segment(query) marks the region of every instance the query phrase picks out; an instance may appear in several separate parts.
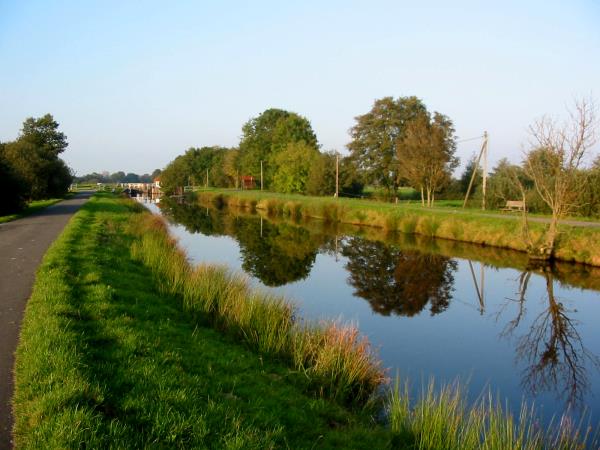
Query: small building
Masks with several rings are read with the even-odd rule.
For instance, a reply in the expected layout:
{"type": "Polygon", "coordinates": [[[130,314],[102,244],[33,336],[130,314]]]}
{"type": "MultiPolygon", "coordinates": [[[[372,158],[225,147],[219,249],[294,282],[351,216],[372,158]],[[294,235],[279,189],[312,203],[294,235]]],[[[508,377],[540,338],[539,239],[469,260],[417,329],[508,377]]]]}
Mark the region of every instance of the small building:
{"type": "Polygon", "coordinates": [[[247,176],[241,176],[241,188],[244,189],[254,189],[255,187],[255,177],[250,175],[245,175],[247,176]]]}

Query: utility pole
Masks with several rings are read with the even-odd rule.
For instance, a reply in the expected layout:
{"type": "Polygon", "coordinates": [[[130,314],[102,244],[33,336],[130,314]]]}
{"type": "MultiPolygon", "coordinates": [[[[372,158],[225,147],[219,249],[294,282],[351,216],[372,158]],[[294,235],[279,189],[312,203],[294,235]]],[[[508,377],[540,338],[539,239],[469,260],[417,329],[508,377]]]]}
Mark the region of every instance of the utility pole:
{"type": "Polygon", "coordinates": [[[207,167],[206,172],[206,188],[208,188],[209,184],[209,170],[207,167]]]}
{"type": "Polygon", "coordinates": [[[483,155],[483,162],[482,185],[482,192],[483,196],[482,201],[482,209],[485,210],[486,208],[486,201],[487,169],[488,135],[487,131],[484,132],[483,155]]]}
{"type": "MultiPolygon", "coordinates": [[[[335,197],[338,198],[339,198],[339,154],[340,153],[336,152],[336,186],[335,197]]],[[[337,244],[337,239],[336,242],[337,244]]]]}
{"type": "Polygon", "coordinates": [[[260,164],[260,180],[261,192],[263,189],[263,162],[261,159],[260,164]]]}
{"type": "Polygon", "coordinates": [[[482,206],[485,210],[485,199],[487,176],[486,172],[487,170],[487,157],[488,135],[486,130],[483,136],[483,143],[475,165],[468,188],[463,204],[463,208],[465,208],[477,173],[482,156],[485,154],[483,176],[483,202],[482,206]]]}

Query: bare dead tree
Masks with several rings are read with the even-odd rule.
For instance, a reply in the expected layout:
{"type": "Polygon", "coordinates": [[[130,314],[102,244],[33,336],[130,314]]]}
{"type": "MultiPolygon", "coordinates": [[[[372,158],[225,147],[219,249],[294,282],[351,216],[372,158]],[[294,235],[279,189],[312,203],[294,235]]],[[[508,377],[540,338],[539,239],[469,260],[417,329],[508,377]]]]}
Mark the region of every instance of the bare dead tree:
{"type": "Polygon", "coordinates": [[[596,108],[593,100],[584,98],[575,101],[573,109],[569,110],[569,116],[565,122],[559,122],[546,116],[535,122],[529,129],[531,137],[530,148],[524,155],[524,171],[533,181],[535,190],[552,211],[551,219],[543,238],[538,245],[531,245],[532,256],[547,260],[552,257],[557,236],[559,222],[577,206],[582,185],[585,181],[583,177],[578,176],[578,170],[583,164],[591,147],[597,142],[596,108]]]}

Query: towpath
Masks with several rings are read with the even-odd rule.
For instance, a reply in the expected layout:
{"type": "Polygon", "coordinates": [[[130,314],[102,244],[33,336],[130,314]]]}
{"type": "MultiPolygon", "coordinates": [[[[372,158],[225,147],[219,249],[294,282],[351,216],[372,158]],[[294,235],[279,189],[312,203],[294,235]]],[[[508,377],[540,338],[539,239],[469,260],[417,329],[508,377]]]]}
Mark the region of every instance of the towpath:
{"type": "MultiPolygon", "coordinates": [[[[467,214],[480,217],[486,217],[513,220],[521,220],[522,218],[521,213],[516,212],[512,213],[497,213],[476,211],[472,209],[463,210],[461,209],[455,209],[443,207],[432,208],[433,211],[450,214],[467,214]]],[[[568,220],[561,220],[559,224],[577,227],[592,228],[596,228],[600,227],[600,221],[568,220]]],[[[528,219],[530,222],[549,223],[551,218],[529,215],[528,219]]],[[[426,211],[426,209],[419,209],[419,211],[426,211]]]]}
{"type": "Polygon", "coordinates": [[[14,356],[17,345],[21,322],[27,301],[31,293],[36,271],[46,250],[61,232],[71,217],[87,200],[91,195],[92,191],[79,193],[73,198],[58,203],[30,216],[0,225],[0,450],[12,448],[11,430],[13,422],[11,401],[14,387],[13,378],[14,356]]]}

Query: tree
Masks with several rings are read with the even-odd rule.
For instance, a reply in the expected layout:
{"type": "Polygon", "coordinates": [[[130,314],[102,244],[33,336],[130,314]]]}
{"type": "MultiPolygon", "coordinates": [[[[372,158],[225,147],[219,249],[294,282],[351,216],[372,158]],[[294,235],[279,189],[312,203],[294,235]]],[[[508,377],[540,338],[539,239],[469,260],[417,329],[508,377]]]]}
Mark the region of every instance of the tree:
{"type": "Polygon", "coordinates": [[[277,169],[273,164],[274,158],[291,143],[303,141],[306,145],[318,149],[317,139],[309,121],[305,118],[295,113],[273,108],[265,111],[255,118],[250,119],[242,128],[242,138],[239,146],[242,175],[251,175],[257,178],[260,177],[261,167],[261,161],[263,161],[264,175],[264,185],[269,188],[277,169]]]}
{"type": "Polygon", "coordinates": [[[275,173],[272,184],[273,189],[278,192],[289,193],[305,193],[310,170],[313,165],[318,161],[320,154],[314,147],[302,141],[298,142],[292,142],[287,145],[286,149],[276,154],[272,160],[272,166],[275,166],[275,173]]]}
{"type": "Polygon", "coordinates": [[[27,197],[31,199],[37,199],[64,195],[67,191],[72,179],[71,172],[64,162],[59,158],[59,154],[63,152],[67,146],[66,136],[58,130],[59,125],[49,113],[40,118],[29,118],[24,121],[22,130],[16,141],[5,144],[4,154],[6,159],[13,169],[24,182],[28,188],[27,197]]]}
{"type": "Polygon", "coordinates": [[[306,184],[306,193],[310,195],[316,195],[320,196],[331,195],[335,194],[336,156],[335,152],[327,152],[325,153],[320,153],[310,167],[306,184]]]}
{"type": "Polygon", "coordinates": [[[421,192],[422,203],[432,207],[435,197],[435,193],[450,181],[452,172],[459,162],[455,155],[456,148],[453,125],[449,118],[435,111],[433,118],[425,111],[406,124],[404,135],[398,139],[397,146],[398,168],[399,166],[398,176],[407,180],[411,186],[421,192]]]}
{"type": "Polygon", "coordinates": [[[575,209],[580,200],[580,193],[584,188],[585,178],[580,176],[579,171],[587,156],[589,150],[596,142],[597,125],[594,102],[590,99],[575,100],[574,108],[569,111],[569,116],[566,122],[560,123],[546,116],[535,122],[530,128],[531,142],[530,149],[524,154],[524,172],[532,179],[536,191],[551,210],[550,223],[541,239],[534,241],[525,226],[525,235],[532,258],[552,259],[558,231],[558,225],[561,220],[575,209]]]}
{"type": "Polygon", "coordinates": [[[228,179],[228,185],[238,188],[239,180],[240,176],[239,167],[239,157],[240,153],[238,149],[234,148],[226,150],[223,159],[223,173],[228,179]]]}
{"type": "Polygon", "coordinates": [[[123,171],[119,171],[110,175],[109,180],[113,183],[117,183],[124,182],[124,180],[126,175],[123,171]]]}
{"type": "Polygon", "coordinates": [[[140,181],[140,177],[138,174],[132,173],[127,173],[123,179],[122,181],[126,183],[139,183],[140,181]]]}
{"type": "MultiPolygon", "coordinates": [[[[459,181],[460,181],[461,193],[466,194],[474,172],[475,172],[477,163],[477,155],[472,155],[465,167],[465,169],[459,181]]],[[[481,168],[477,168],[477,172],[473,181],[472,190],[473,193],[481,184],[483,172],[481,168]]]]}
{"type": "Polygon", "coordinates": [[[208,173],[208,184],[211,186],[231,186],[232,180],[224,172],[224,158],[229,149],[221,147],[215,146],[214,147],[190,148],[184,154],[177,157],[161,172],[161,187],[166,193],[170,193],[174,192],[176,188],[188,185],[199,185],[204,186],[207,182],[207,171],[208,173]]]}
{"type": "Polygon", "coordinates": [[[14,213],[20,211],[25,205],[25,199],[27,192],[27,187],[24,181],[8,162],[4,155],[4,144],[0,142],[0,194],[1,198],[0,205],[0,216],[14,213]]]}
{"type": "Polygon", "coordinates": [[[407,123],[426,111],[425,105],[417,97],[401,97],[396,100],[392,97],[385,97],[375,101],[370,111],[366,114],[355,117],[356,124],[350,129],[352,140],[348,145],[352,157],[356,163],[358,169],[363,175],[366,182],[379,184],[391,191],[395,192],[399,180],[398,173],[397,144],[404,136],[407,123]]]}

